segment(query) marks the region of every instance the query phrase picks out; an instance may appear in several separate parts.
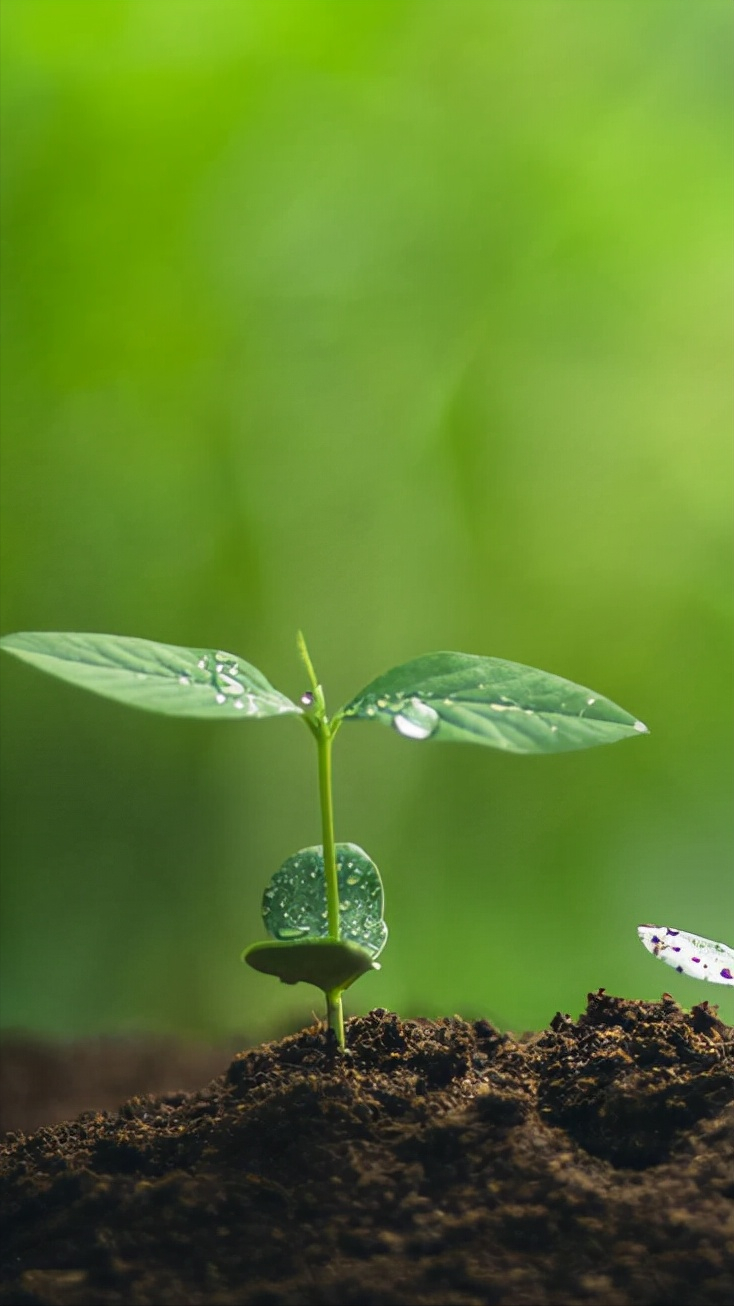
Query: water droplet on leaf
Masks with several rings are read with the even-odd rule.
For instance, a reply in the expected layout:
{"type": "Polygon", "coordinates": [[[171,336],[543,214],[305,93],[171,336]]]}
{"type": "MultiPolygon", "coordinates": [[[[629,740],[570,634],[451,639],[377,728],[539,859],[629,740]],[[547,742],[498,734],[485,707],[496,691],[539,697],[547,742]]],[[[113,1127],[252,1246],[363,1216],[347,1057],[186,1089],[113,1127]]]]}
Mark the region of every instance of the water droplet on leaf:
{"type": "Polygon", "coordinates": [[[404,704],[400,711],[393,719],[393,726],[403,737],[419,740],[427,739],[434,733],[440,722],[439,714],[431,707],[418,698],[414,697],[404,704]]]}

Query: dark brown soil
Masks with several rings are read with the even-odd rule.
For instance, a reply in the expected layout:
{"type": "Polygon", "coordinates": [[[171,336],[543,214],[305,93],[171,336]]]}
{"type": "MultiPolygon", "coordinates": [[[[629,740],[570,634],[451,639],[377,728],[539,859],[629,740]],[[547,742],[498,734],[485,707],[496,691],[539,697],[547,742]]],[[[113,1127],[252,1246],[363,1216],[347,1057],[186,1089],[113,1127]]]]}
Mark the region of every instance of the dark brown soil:
{"type": "Polygon", "coordinates": [[[317,1027],[237,1056],[223,1076],[198,1093],[134,1098],[115,1114],[88,1112],[73,1123],[9,1138],[1,1164],[5,1225],[1,1301],[7,1306],[210,1306],[419,1306],[542,1306],[546,1303],[666,1306],[729,1306],[734,1296],[734,1034],[705,1002],[685,1013],[666,995],[659,1004],[619,1000],[599,992],[577,1023],[558,1015],[547,1032],[519,1041],[480,1021],[406,1021],[380,1010],[348,1022],[349,1058],[334,1053],[317,1027]]]}

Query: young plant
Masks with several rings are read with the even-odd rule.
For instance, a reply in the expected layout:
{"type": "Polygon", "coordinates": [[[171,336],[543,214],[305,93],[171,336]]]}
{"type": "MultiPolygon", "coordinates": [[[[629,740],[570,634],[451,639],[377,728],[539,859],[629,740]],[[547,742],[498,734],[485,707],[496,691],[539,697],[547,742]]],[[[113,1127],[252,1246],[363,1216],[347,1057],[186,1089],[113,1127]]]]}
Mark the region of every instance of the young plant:
{"type": "Polygon", "coordinates": [[[297,852],[278,869],[264,895],[262,915],[269,941],[254,944],[242,955],[250,966],[290,984],[303,981],[321,988],[326,998],[328,1024],[340,1049],[345,1047],[342,994],[361,975],[374,968],[387,937],[380,874],[368,855],[354,843],[335,843],[331,772],[333,740],[344,723],[373,721],[392,728],[407,741],[471,742],[515,753],[538,754],[577,750],[648,732],[644,724],[606,698],[552,674],[504,660],[452,652],[428,654],[398,666],[370,683],[329,718],[325,698],[301,634],[297,643],[310,686],[297,703],[274,688],[256,668],[238,656],[219,650],[180,647],[134,638],[95,634],[17,633],[2,638],[0,647],[38,668],[120,702],[169,715],[237,721],[287,715],[300,717],[314,739],[317,753],[322,843],[297,852]]]}
{"type": "Polygon", "coordinates": [[[637,930],[639,938],[645,948],[660,960],[673,967],[681,974],[715,983],[734,986],[734,949],[715,941],[671,928],[651,925],[640,925],[637,930]]]}

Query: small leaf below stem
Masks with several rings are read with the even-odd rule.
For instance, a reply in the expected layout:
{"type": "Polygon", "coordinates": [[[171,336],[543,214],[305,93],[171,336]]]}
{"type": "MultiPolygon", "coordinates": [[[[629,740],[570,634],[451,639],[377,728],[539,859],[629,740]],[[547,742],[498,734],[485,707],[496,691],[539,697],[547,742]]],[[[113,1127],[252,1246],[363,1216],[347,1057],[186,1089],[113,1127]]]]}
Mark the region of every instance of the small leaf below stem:
{"type": "Polygon", "coordinates": [[[244,950],[243,960],[260,972],[276,976],[288,985],[303,982],[313,984],[326,993],[338,992],[348,987],[360,976],[373,969],[379,969],[379,965],[366,950],[353,943],[324,939],[307,939],[297,941],[259,942],[244,950]]]}

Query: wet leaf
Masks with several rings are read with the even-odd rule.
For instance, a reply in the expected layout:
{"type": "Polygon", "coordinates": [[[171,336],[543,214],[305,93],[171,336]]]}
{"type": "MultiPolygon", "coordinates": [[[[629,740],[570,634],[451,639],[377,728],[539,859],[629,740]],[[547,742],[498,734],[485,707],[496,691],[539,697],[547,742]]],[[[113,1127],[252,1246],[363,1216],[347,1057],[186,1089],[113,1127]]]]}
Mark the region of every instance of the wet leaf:
{"type": "Polygon", "coordinates": [[[366,686],[338,715],[345,720],[375,720],[391,726],[407,739],[470,742],[518,753],[552,753],[585,748],[644,733],[648,729],[631,714],[596,692],[540,670],[504,660],[450,652],[428,654],[393,669],[366,686]]]}
{"type": "Polygon", "coordinates": [[[187,717],[244,719],[303,712],[301,708],[271,686],[262,673],[241,658],[219,650],[179,647],[136,638],[98,634],[29,632],[9,635],[0,640],[0,647],[50,674],[112,699],[158,713],[187,717]]]}
{"type": "Polygon", "coordinates": [[[243,958],[249,965],[260,972],[276,976],[289,985],[302,982],[313,984],[327,993],[346,988],[367,971],[380,968],[368,951],[353,943],[328,939],[309,939],[289,942],[282,941],[256,943],[244,951],[243,958]]]}
{"type": "MultiPolygon", "coordinates": [[[[267,932],[279,942],[328,937],[327,900],[322,846],[305,848],[286,860],[273,877],[263,897],[263,919],[267,932]]],[[[387,928],[383,919],[384,898],[382,884],[377,868],[365,852],[355,844],[341,843],[336,845],[337,874],[340,905],[340,934],[345,942],[356,944],[374,958],[379,955],[387,940],[387,928]]]]}

